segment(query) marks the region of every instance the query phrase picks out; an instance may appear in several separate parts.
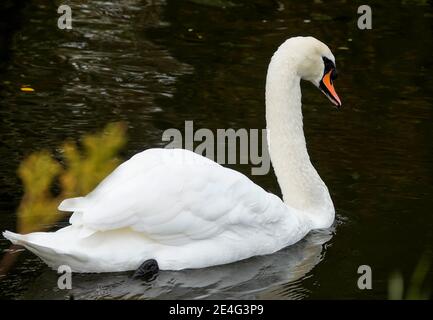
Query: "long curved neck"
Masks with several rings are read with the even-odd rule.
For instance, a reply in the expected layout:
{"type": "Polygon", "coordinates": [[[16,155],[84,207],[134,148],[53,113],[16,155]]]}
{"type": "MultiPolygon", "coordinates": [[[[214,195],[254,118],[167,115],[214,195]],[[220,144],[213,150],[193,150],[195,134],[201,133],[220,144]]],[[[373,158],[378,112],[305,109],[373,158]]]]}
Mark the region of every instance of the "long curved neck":
{"type": "Polygon", "coordinates": [[[289,55],[280,48],[273,57],[268,69],[266,85],[266,118],[268,134],[269,153],[286,205],[308,213],[312,213],[314,227],[321,228],[329,226],[334,217],[334,209],[326,186],[311,163],[308,153],[304,136],[301,97],[300,78],[297,73],[297,58],[289,55]]]}

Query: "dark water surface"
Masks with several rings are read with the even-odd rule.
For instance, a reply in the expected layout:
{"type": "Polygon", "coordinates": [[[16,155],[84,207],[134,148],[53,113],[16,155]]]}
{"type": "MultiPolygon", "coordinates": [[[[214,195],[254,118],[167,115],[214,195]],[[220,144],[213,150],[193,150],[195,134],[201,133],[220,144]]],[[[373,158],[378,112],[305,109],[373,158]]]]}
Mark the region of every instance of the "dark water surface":
{"type": "MultiPolygon", "coordinates": [[[[185,120],[194,120],[195,128],[264,128],[264,87],[267,64],[276,47],[286,38],[297,35],[313,35],[328,44],[336,57],[340,75],[335,85],[344,104],[341,112],[335,111],[321,93],[308,83],[302,86],[306,137],[313,162],[330,189],[337,213],[337,220],[333,229],[313,233],[296,245],[269,256],[255,258],[229,265],[199,270],[176,272],[162,272],[154,282],[146,283],[131,280],[127,274],[74,275],[72,293],[57,290],[57,275],[27,251],[22,254],[11,272],[0,280],[0,298],[62,298],[71,293],[77,298],[274,298],[278,299],[321,298],[386,298],[388,278],[393,270],[400,270],[407,280],[422,254],[432,252],[433,228],[433,136],[432,132],[433,80],[433,4],[423,1],[397,1],[370,3],[373,10],[373,30],[361,31],[356,26],[358,2],[334,1],[254,1],[218,0],[165,1],[124,0],[120,1],[69,1],[73,10],[73,31],[57,30],[57,13],[51,1],[30,1],[1,13],[4,38],[1,42],[0,81],[0,230],[16,228],[16,209],[22,195],[22,186],[15,173],[20,161],[31,152],[45,148],[54,150],[67,138],[79,139],[83,134],[100,130],[109,122],[122,120],[128,123],[128,143],[124,154],[125,158],[145,148],[163,146],[162,133],[167,128],[183,128],[185,120]],[[373,273],[373,289],[361,291],[357,286],[357,267],[364,264],[371,266],[373,273]],[[31,85],[36,91],[31,94],[20,92],[21,85],[31,85]]],[[[265,176],[252,176],[253,180],[268,190],[280,194],[273,172],[265,176]]],[[[239,165],[236,169],[250,175],[249,165],[239,165]]],[[[8,249],[10,243],[0,238],[0,250],[8,249]]]]}

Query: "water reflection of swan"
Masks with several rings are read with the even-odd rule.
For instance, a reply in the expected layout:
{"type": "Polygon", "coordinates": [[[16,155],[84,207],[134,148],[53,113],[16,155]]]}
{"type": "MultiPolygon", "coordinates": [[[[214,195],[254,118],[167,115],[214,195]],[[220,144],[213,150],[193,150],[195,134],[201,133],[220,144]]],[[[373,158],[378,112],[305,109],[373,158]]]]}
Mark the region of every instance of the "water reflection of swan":
{"type": "Polygon", "coordinates": [[[326,45],[311,37],[295,37],[288,40],[279,47],[269,65],[266,84],[266,113],[270,156],[285,201],[263,189],[238,172],[221,166],[206,158],[185,150],[148,149],[136,155],[121,165],[93,191],[85,197],[64,200],[60,206],[61,210],[74,212],[70,220],[71,225],[55,232],[21,235],[6,231],[3,235],[16,244],[22,245],[39,256],[50,266],[56,269],[60,265],[69,265],[75,272],[107,272],[134,270],[145,260],[156,261],[162,270],[176,270],[207,267],[230,263],[255,256],[271,254],[302,239],[310,230],[330,227],[334,220],[334,207],[327,188],[310,161],[306,145],[303,128],[300,80],[304,79],[314,83],[335,105],[340,106],[341,102],[333,87],[333,81],[336,75],[335,58],[326,45]]]}
{"type": "Polygon", "coordinates": [[[131,278],[131,273],[74,274],[72,278],[72,290],[59,290],[57,286],[58,274],[54,271],[48,269],[35,280],[21,298],[30,299],[66,299],[71,295],[77,299],[103,299],[107,298],[150,299],[220,299],[254,299],[258,298],[267,299],[300,299],[308,295],[308,291],[303,287],[302,280],[322,259],[324,255],[323,245],[332,237],[332,230],[324,230],[311,233],[298,243],[270,255],[256,257],[230,264],[207,268],[176,271],[162,271],[152,282],[145,282],[131,278]]]}

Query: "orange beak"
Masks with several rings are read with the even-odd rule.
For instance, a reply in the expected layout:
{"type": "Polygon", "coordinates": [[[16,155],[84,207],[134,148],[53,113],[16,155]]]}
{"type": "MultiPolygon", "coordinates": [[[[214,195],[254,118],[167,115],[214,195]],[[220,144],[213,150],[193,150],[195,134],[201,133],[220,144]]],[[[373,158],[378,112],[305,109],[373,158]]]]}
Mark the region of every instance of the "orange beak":
{"type": "Polygon", "coordinates": [[[327,96],[330,101],[338,107],[341,107],[342,104],[340,99],[335,90],[331,76],[334,71],[333,69],[324,75],[320,83],[319,87],[323,93],[327,96]]]}

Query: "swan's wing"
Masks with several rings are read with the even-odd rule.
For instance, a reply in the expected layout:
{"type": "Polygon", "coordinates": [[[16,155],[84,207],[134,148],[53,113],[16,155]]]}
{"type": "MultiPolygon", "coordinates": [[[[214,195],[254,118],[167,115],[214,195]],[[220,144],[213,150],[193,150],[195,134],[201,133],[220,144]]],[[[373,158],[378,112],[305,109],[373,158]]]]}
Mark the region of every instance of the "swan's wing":
{"type": "Polygon", "coordinates": [[[71,218],[71,223],[84,226],[83,236],[89,235],[94,231],[104,231],[129,227],[144,234],[151,239],[160,243],[178,245],[201,239],[209,239],[233,228],[234,233],[253,231],[256,227],[278,223],[283,204],[278,197],[268,193],[238,172],[225,168],[210,160],[191,152],[179,149],[170,150],[160,149],[150,149],[135,156],[121,165],[92,192],[82,200],[78,210],[71,218]],[[276,206],[282,206],[277,210],[269,209],[276,206]]]}

